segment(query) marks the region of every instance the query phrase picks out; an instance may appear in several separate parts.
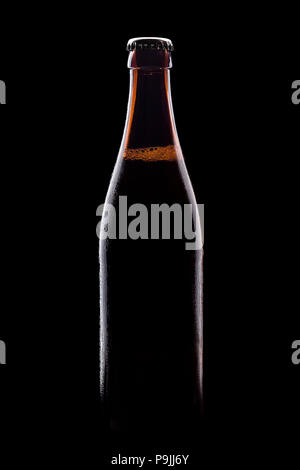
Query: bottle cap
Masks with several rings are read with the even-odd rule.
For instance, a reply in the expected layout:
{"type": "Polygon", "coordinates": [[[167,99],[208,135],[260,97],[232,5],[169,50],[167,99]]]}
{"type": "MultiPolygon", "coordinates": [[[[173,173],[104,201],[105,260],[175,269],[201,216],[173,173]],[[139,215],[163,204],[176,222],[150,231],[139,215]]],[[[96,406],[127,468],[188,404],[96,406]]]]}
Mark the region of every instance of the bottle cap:
{"type": "Polygon", "coordinates": [[[127,51],[142,50],[162,50],[173,51],[174,47],[171,40],[166,38],[154,37],[136,37],[138,38],[133,38],[129,40],[126,47],[127,51]]]}

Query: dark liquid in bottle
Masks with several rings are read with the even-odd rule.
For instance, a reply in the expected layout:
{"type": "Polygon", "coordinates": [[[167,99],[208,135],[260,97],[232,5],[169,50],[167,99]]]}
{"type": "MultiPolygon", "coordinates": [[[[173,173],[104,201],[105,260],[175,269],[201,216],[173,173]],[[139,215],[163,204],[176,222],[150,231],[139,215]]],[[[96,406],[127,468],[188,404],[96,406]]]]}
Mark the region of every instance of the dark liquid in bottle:
{"type": "MultiPolygon", "coordinates": [[[[201,275],[202,251],[186,251],[186,239],[128,240],[102,240],[100,258],[103,283],[102,296],[102,325],[105,348],[104,370],[102,374],[103,395],[107,425],[113,438],[122,443],[139,440],[153,447],[170,442],[173,449],[177,440],[181,447],[196,433],[201,421],[201,341],[202,327],[200,315],[201,307],[201,275]]],[[[175,160],[171,147],[162,153],[161,149],[130,151],[119,163],[107,201],[118,209],[118,196],[127,196],[128,207],[136,203],[144,204],[151,214],[151,204],[189,204],[195,204],[190,184],[183,161],[175,160]]],[[[149,238],[151,233],[149,215],[149,238]]],[[[135,217],[128,217],[129,223],[135,217]]]]}

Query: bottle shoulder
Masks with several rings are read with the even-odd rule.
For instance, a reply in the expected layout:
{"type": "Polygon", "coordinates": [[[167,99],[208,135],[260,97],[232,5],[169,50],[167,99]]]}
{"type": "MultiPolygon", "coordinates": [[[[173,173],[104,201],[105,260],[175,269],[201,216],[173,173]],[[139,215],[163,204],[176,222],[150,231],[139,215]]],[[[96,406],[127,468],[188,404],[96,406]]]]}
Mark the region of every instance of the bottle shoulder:
{"type": "Polygon", "coordinates": [[[108,199],[110,203],[119,195],[126,195],[131,199],[136,199],[137,202],[143,202],[142,199],[146,202],[169,202],[190,203],[194,204],[194,194],[192,186],[183,158],[171,160],[152,160],[124,158],[123,155],[119,155],[112,176],[108,193],[108,199]]]}

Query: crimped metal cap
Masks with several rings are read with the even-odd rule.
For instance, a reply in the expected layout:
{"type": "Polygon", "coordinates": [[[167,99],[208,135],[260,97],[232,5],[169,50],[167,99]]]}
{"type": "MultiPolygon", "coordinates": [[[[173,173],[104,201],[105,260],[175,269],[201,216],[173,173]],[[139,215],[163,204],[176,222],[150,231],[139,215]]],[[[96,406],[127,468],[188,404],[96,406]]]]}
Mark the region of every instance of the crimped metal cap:
{"type": "Polygon", "coordinates": [[[140,37],[136,38],[133,38],[128,41],[126,49],[129,51],[140,50],[162,50],[173,51],[174,47],[171,40],[166,38],[154,37],[140,37]]]}

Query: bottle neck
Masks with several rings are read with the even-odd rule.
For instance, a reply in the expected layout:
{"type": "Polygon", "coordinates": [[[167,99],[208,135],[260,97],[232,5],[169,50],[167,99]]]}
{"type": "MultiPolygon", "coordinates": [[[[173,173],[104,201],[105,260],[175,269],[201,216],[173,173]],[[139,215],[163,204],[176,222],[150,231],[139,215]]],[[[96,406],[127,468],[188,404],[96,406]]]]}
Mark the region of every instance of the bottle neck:
{"type": "Polygon", "coordinates": [[[153,160],[176,160],[182,156],[176,129],[173,111],[170,87],[170,71],[166,68],[149,69],[145,68],[134,68],[130,70],[130,91],[126,124],[121,150],[123,158],[153,160]]]}

